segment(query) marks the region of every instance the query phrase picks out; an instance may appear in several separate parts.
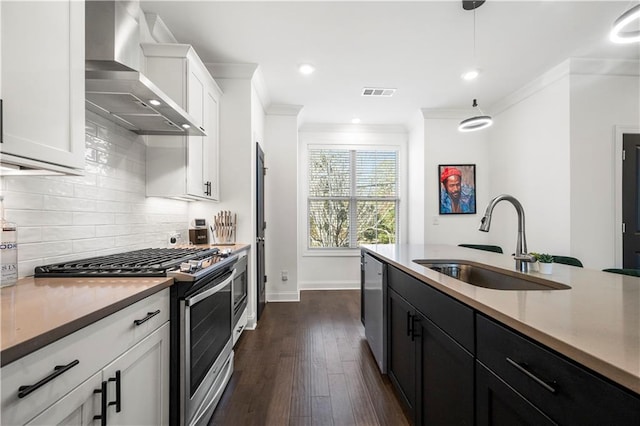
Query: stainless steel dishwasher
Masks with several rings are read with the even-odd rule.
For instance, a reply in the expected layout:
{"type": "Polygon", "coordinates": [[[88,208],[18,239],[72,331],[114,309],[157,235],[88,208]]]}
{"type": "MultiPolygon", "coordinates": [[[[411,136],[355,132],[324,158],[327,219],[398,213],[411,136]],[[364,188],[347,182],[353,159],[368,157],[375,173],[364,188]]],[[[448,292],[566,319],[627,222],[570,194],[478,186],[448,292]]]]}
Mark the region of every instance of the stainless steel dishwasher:
{"type": "Polygon", "coordinates": [[[386,317],[386,287],[384,284],[384,264],[366,252],[364,255],[364,311],[365,335],[372,352],[382,373],[386,373],[386,325],[384,320],[386,317]]]}

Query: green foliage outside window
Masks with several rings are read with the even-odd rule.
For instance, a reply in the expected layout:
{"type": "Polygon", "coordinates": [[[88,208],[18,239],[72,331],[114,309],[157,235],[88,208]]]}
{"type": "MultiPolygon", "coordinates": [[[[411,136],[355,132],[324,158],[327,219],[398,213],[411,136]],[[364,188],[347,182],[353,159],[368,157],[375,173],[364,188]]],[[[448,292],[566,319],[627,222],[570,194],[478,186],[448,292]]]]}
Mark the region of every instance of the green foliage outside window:
{"type": "Polygon", "coordinates": [[[354,248],[362,244],[385,243],[396,243],[398,201],[397,192],[397,151],[389,151],[322,149],[310,149],[309,154],[309,191],[308,210],[309,248],[354,248]]]}

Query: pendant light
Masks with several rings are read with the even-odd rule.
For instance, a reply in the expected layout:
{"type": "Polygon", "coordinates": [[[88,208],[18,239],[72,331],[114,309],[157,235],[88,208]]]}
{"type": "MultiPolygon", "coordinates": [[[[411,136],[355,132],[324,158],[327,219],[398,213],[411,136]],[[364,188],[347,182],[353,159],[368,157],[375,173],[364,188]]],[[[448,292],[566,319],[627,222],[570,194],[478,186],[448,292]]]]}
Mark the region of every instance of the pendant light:
{"type": "Polygon", "coordinates": [[[640,42],[640,30],[630,30],[629,28],[635,20],[636,24],[640,23],[640,3],[625,12],[615,21],[611,30],[609,37],[612,42],[622,44],[626,44],[636,42],[640,42]]]}
{"type": "MultiPolygon", "coordinates": [[[[483,129],[492,125],[493,121],[491,117],[483,113],[478,106],[476,99],[473,99],[472,107],[476,108],[480,111],[480,115],[473,116],[464,120],[459,123],[458,130],[461,132],[469,132],[483,129]]],[[[476,19],[475,10],[485,2],[484,0],[478,1],[470,1],[462,0],[463,10],[473,10],[474,14],[473,34],[474,52],[474,63],[476,60],[476,27],[475,23],[476,19]]]]}
{"type": "Polygon", "coordinates": [[[469,132],[483,129],[488,127],[492,125],[493,121],[491,117],[487,115],[484,115],[478,106],[476,99],[473,99],[472,107],[477,108],[480,112],[481,115],[474,116],[465,120],[461,121],[457,129],[462,132],[469,132]]]}

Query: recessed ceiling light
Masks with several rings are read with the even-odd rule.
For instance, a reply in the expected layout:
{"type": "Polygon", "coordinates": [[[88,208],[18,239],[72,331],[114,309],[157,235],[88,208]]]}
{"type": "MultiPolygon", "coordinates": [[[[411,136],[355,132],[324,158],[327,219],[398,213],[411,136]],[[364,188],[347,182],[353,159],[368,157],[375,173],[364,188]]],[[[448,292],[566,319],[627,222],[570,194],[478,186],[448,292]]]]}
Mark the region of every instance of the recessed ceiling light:
{"type": "Polygon", "coordinates": [[[185,129],[189,129],[191,126],[190,125],[185,123],[186,124],[182,124],[182,127],[185,129]]]}
{"type": "Polygon", "coordinates": [[[469,81],[476,79],[479,75],[479,70],[475,69],[473,69],[466,72],[461,75],[462,79],[469,81]]]}
{"type": "Polygon", "coordinates": [[[299,72],[304,75],[308,75],[313,73],[315,71],[315,67],[313,65],[309,64],[301,64],[299,67],[299,72]]]}
{"type": "Polygon", "coordinates": [[[353,118],[351,121],[352,124],[357,124],[361,123],[361,120],[358,118],[353,118]]]}
{"type": "Polygon", "coordinates": [[[157,106],[161,105],[161,102],[155,99],[151,99],[150,101],[149,99],[149,103],[152,105],[157,106]]]}

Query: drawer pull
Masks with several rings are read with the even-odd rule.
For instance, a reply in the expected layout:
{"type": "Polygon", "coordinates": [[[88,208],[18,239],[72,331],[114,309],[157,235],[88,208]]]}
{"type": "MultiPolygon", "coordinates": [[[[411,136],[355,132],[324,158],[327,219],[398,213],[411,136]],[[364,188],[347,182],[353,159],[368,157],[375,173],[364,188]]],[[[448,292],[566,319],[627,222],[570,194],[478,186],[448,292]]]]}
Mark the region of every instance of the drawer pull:
{"type": "Polygon", "coordinates": [[[244,325],[242,325],[236,330],[238,333],[242,332],[243,328],[244,330],[244,325]]]}
{"type": "MultiPolygon", "coordinates": [[[[555,388],[551,386],[545,381],[541,379],[531,372],[526,368],[526,364],[522,363],[523,364],[514,361],[508,357],[505,360],[521,372],[523,373],[551,393],[555,394],[557,392],[555,388]]],[[[557,382],[551,382],[554,384],[557,382]]]]}
{"type": "Polygon", "coordinates": [[[134,324],[137,326],[138,326],[149,320],[153,317],[157,315],[162,311],[158,310],[154,312],[148,312],[146,317],[142,318],[144,319],[134,320],[134,324]]]}
{"type": "Polygon", "coordinates": [[[79,360],[75,360],[70,363],[66,365],[58,366],[54,366],[54,372],[40,381],[33,385],[20,386],[18,389],[18,398],[22,398],[28,395],[39,388],[61,375],[75,366],[79,364],[79,360]]]}
{"type": "Polygon", "coordinates": [[[103,381],[101,385],[101,389],[94,390],[94,393],[101,393],[101,415],[94,415],[93,420],[101,420],[101,426],[107,426],[107,381],[103,381]]]}
{"type": "Polygon", "coordinates": [[[108,403],[109,406],[113,406],[115,405],[117,413],[121,412],[121,371],[117,370],[115,373],[115,378],[109,378],[108,381],[111,382],[115,382],[115,386],[116,400],[108,403]]]}

